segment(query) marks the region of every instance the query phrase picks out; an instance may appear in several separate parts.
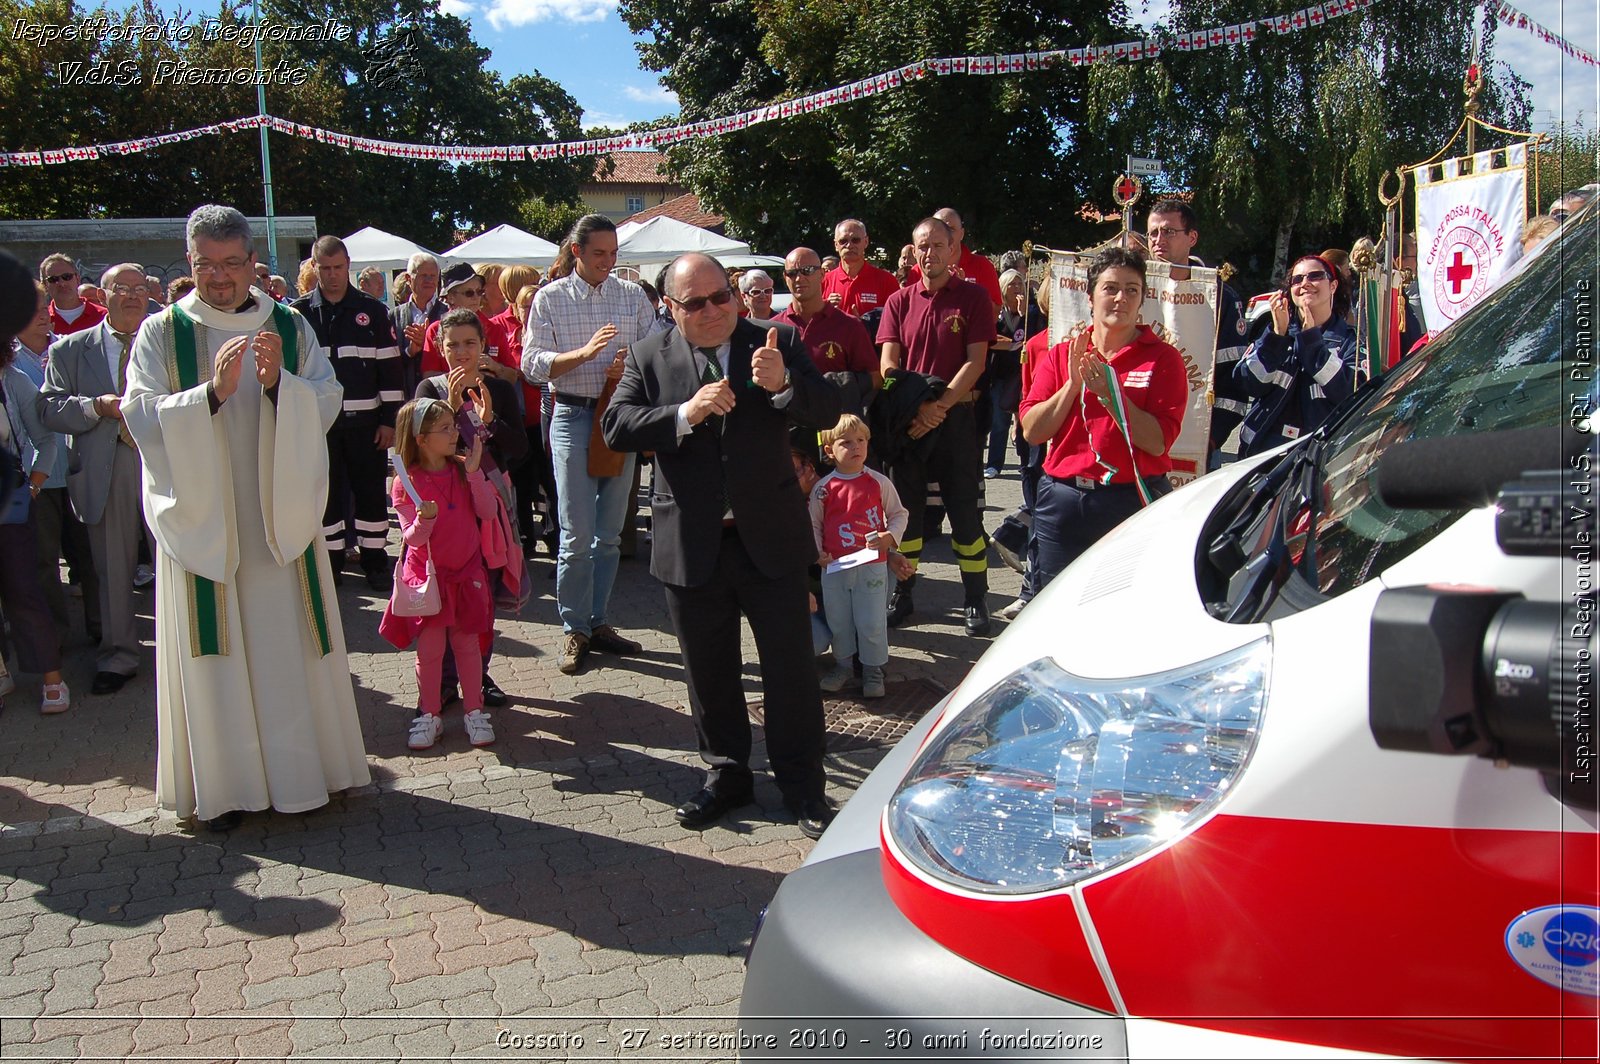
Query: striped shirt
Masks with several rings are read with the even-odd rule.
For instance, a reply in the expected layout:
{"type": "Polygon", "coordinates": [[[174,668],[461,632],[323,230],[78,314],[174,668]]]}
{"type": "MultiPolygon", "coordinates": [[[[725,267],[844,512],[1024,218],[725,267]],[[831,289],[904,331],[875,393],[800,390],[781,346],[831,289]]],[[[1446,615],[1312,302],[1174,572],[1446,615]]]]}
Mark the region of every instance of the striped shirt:
{"type": "Polygon", "coordinates": [[[598,398],[605,384],[605,373],[620,348],[629,347],[657,330],[657,318],[641,286],[609,275],[598,287],[586,283],[576,271],[539,289],[535,297],[527,324],[522,365],[524,375],[537,385],[549,381],[556,394],[572,397],[598,398]],[[588,344],[597,330],[608,324],[616,325],[616,336],[597,357],[574,368],[551,381],[549,372],[555,357],[588,344]]]}

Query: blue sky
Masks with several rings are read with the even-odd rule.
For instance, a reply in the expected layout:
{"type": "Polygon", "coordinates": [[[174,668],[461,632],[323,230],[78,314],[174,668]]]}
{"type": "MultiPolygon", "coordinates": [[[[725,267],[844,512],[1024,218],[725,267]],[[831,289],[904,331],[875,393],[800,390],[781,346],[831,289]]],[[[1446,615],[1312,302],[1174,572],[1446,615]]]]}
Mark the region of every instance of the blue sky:
{"type": "MultiPolygon", "coordinates": [[[[617,14],[615,0],[442,0],[441,7],[470,21],[477,41],[494,52],[490,65],[506,76],[536,69],[562,84],[583,105],[586,123],[616,126],[675,113],[676,101],[638,61],[634,38],[617,14]]],[[[1533,83],[1536,128],[1545,129],[1564,117],[1570,122],[1582,115],[1585,126],[1593,129],[1600,106],[1600,71],[1570,58],[1528,33],[1501,26],[1495,56],[1533,83]]],[[[1595,54],[1600,54],[1600,27],[1595,0],[1514,0],[1514,7],[1595,54]]],[[[1134,7],[1143,21],[1155,21],[1166,11],[1166,0],[1135,0],[1134,7]]],[[[1266,5],[1263,15],[1295,10],[1296,0],[1284,0],[1280,6],[1266,5]]]]}

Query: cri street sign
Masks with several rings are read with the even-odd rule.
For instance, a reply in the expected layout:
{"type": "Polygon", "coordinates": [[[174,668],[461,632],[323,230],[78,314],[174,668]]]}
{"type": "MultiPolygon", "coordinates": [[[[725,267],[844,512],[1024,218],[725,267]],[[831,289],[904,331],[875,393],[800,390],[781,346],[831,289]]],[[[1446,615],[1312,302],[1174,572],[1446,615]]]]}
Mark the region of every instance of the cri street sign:
{"type": "Polygon", "coordinates": [[[1126,172],[1134,176],[1150,176],[1162,174],[1164,170],[1164,161],[1159,159],[1126,156],[1126,172]]]}

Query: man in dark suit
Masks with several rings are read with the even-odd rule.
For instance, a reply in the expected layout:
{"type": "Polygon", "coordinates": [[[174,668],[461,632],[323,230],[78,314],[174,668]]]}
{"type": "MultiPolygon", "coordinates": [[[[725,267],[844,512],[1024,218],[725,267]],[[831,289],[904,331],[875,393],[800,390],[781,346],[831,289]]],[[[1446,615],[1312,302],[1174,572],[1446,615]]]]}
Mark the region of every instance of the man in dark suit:
{"type": "Polygon", "coordinates": [[[704,787],[675,812],[681,825],[702,828],[753,799],[751,732],[741,677],[740,612],[749,618],[761,665],[769,761],[784,799],[805,834],[818,838],[834,815],[824,796],[824,723],[820,689],[806,649],[812,645],[805,572],[817,555],[805,502],[789,456],[789,423],[818,428],[833,426],[840,414],[839,391],[815,369],[797,333],[790,326],[764,327],[739,318],[725,270],[710,256],[692,253],[675,260],[667,274],[666,299],[677,328],[636,343],[602,422],[607,444],[617,450],[654,452],[652,573],[665,585],[668,609],[679,638],[701,758],[709,766],[704,787]]]}

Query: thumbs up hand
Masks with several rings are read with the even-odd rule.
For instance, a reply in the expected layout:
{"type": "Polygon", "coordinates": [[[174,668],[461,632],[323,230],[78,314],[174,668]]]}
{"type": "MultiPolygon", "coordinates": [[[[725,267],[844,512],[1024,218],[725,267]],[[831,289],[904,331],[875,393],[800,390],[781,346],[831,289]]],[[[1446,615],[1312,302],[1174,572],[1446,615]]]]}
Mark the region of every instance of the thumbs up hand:
{"type": "Polygon", "coordinates": [[[777,328],[770,328],[767,334],[766,345],[755,350],[752,354],[751,370],[754,382],[768,392],[773,393],[781,392],[786,386],[787,372],[782,355],[777,346],[779,341],[777,328]]]}

